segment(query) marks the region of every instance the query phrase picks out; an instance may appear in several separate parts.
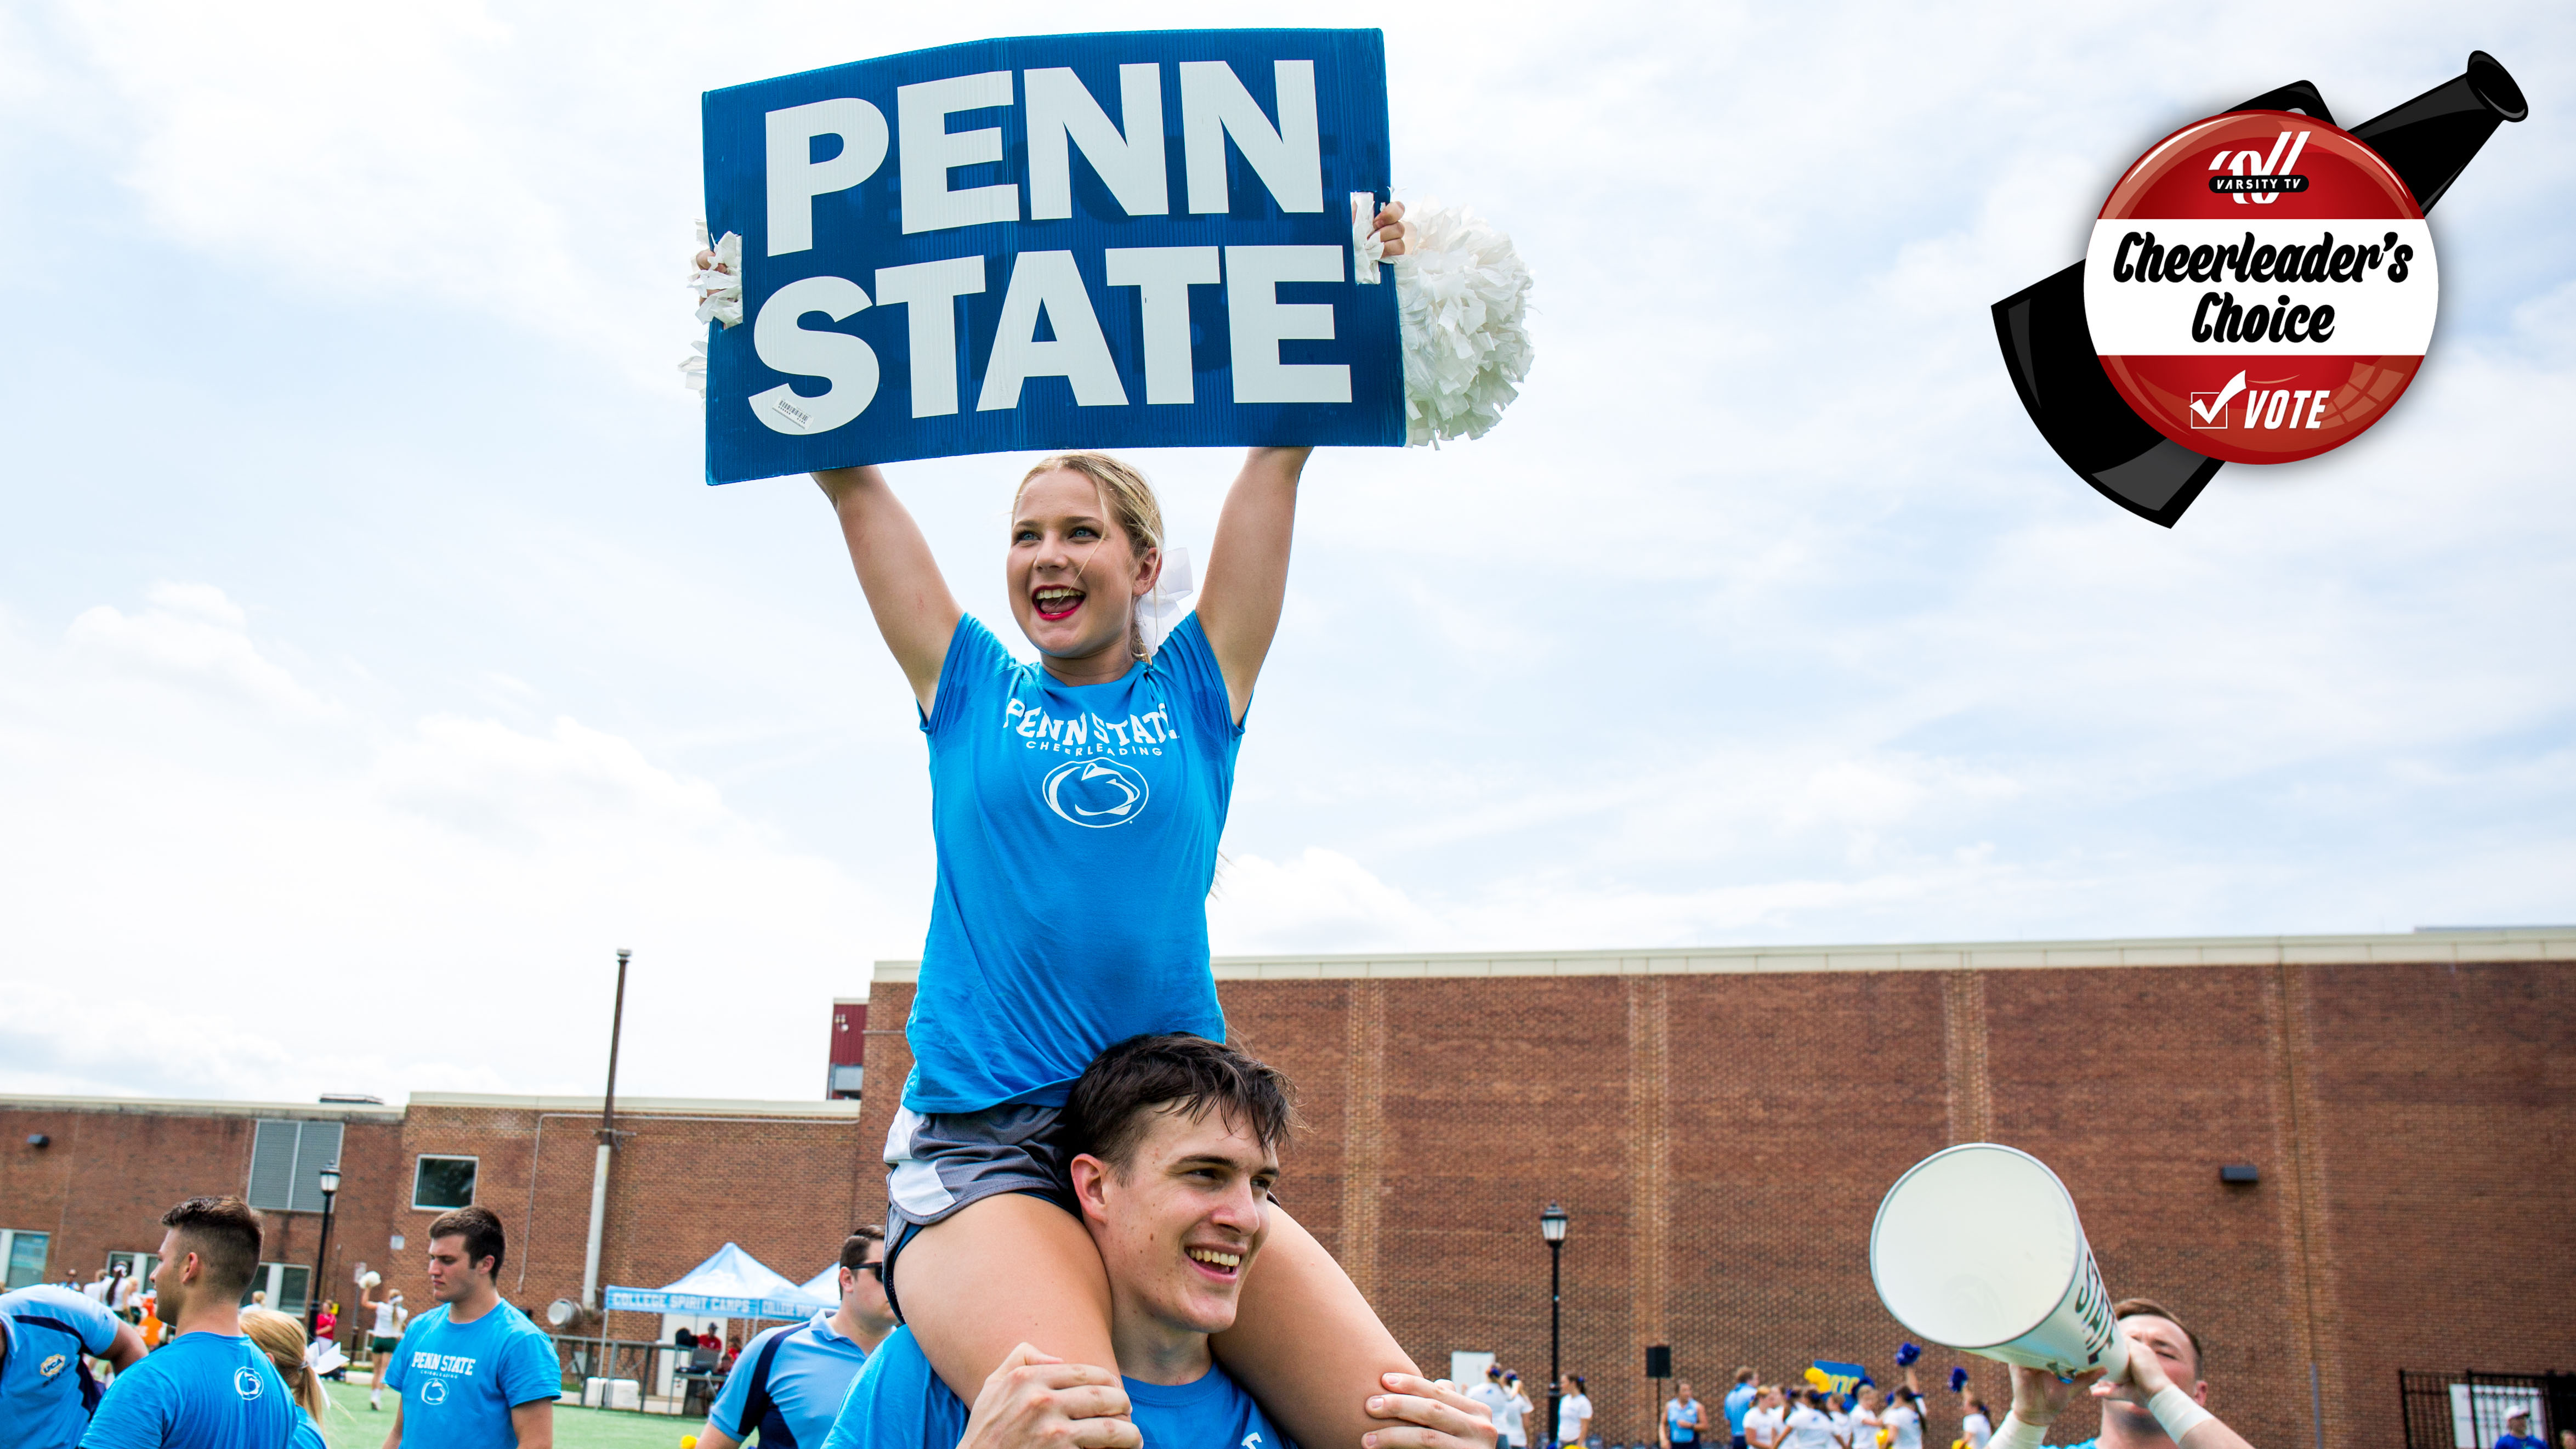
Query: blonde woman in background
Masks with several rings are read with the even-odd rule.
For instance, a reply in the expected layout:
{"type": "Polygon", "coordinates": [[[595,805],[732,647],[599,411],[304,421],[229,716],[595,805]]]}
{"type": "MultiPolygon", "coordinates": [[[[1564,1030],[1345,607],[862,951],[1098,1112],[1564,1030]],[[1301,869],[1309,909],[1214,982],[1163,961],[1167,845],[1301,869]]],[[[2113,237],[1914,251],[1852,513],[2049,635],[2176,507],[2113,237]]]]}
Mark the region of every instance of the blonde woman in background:
{"type": "Polygon", "coordinates": [[[321,1427],[329,1408],[327,1396],[318,1376],[306,1361],[307,1337],[302,1325],[290,1315],[263,1308],[242,1309],[239,1319],[242,1330],[270,1360],[303,1413],[289,1449],[327,1449],[321,1427]]]}

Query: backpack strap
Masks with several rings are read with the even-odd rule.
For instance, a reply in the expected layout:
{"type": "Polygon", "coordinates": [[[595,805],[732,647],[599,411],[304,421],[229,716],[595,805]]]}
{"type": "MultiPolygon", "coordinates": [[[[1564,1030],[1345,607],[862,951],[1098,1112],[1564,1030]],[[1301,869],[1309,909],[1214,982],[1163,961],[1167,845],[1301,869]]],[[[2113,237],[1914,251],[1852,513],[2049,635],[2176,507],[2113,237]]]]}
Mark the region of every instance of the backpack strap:
{"type": "Polygon", "coordinates": [[[788,1429],[769,1391],[769,1381],[774,1360],[785,1340],[804,1329],[803,1324],[773,1334],[757,1357],[740,1424],[746,1439],[758,1431],[762,1449],[796,1449],[792,1431],[788,1429]],[[774,1428],[770,1422],[774,1417],[777,1421],[774,1428]],[[773,1441],[773,1432],[780,1436],[773,1441]]]}

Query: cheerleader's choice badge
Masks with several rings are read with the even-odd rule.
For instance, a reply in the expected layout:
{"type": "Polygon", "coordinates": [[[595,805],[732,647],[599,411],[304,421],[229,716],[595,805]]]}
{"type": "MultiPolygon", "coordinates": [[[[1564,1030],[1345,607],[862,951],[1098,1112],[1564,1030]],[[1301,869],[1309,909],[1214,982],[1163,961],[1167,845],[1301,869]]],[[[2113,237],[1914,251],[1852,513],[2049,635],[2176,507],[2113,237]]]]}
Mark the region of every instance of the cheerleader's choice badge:
{"type": "Polygon", "coordinates": [[[2281,463],[2315,456],[2349,441],[2386,415],[2422,364],[2437,319],[2438,275],[2430,232],[2407,185],[2371,147],[2329,124],[2288,111],[2244,111],[2204,120],[2175,133],[2140,158],[2116,184],[2093,229],[2083,274],[2086,319],[2103,368],[2124,402],[2168,439],[2207,457],[2242,463],[2281,463]]]}

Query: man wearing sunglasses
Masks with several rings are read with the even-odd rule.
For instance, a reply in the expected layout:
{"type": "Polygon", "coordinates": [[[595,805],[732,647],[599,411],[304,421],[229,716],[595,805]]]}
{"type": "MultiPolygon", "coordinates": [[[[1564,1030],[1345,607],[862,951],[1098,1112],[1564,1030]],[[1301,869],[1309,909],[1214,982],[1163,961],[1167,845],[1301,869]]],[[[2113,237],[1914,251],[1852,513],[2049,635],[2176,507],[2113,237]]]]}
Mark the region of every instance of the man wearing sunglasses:
{"type": "Polygon", "coordinates": [[[756,1430],[763,1449],[819,1449],[867,1357],[896,1326],[882,1286],[883,1236],[880,1228],[866,1225],[855,1230],[842,1247],[837,1276],[841,1304],[832,1314],[818,1313],[805,1323],[766,1330],[745,1346],[699,1437],[700,1449],[735,1449],[756,1430]]]}

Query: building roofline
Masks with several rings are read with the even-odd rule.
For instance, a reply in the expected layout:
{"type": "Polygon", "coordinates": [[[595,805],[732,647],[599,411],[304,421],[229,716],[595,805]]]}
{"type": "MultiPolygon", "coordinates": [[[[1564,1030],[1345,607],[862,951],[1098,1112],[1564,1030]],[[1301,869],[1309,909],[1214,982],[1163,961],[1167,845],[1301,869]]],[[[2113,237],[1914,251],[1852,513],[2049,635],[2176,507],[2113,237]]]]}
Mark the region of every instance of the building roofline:
{"type": "Polygon", "coordinates": [[[400,1123],[405,1112],[401,1106],[386,1106],[103,1096],[79,1096],[0,1093],[0,1109],[199,1116],[211,1115],[279,1119],[357,1121],[400,1123]]]}
{"type": "MultiPolygon", "coordinates": [[[[410,1108],[439,1107],[597,1115],[603,1103],[599,1097],[424,1092],[411,1094],[408,1105],[350,1106],[296,1103],[0,1093],[0,1110],[238,1117],[402,1124],[410,1108]]],[[[857,1119],[861,1105],[857,1100],[801,1101],[635,1097],[618,1098],[619,1115],[764,1118],[857,1119]]]]}
{"type": "MultiPolygon", "coordinates": [[[[621,1095],[616,1099],[619,1116],[705,1116],[839,1118],[857,1119],[861,1104],[853,1100],[772,1100],[633,1097],[621,1095]]],[[[602,1097],[434,1092],[414,1092],[409,1097],[410,1107],[453,1107],[562,1113],[597,1114],[603,1109],[602,1097]]]]}
{"type": "MultiPolygon", "coordinates": [[[[2552,926],[2369,934],[2131,938],[1902,944],[1774,945],[1622,951],[1320,954],[1215,957],[1214,974],[1218,981],[1547,976],[1742,974],[1894,971],[2494,962],[2543,960],[2576,962],[2576,927],[2552,926]]],[[[918,982],[918,960],[885,960],[874,963],[872,982],[899,984],[918,982]]]]}

